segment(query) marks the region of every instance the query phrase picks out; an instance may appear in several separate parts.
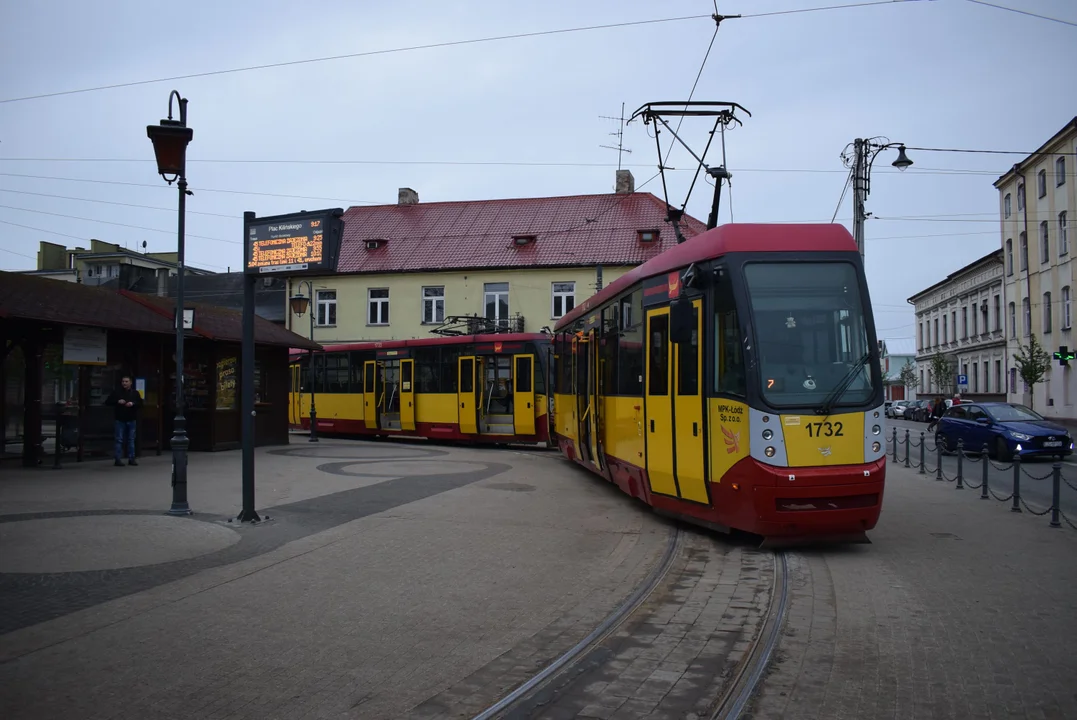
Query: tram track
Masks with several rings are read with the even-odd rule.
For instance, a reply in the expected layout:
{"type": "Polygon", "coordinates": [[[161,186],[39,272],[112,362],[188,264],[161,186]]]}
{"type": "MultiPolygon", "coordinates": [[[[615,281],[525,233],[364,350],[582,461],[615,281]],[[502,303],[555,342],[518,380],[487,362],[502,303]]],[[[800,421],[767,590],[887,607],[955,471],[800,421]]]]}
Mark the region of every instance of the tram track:
{"type": "MultiPolygon", "coordinates": [[[[579,642],[496,702],[474,716],[472,720],[489,720],[496,718],[541,716],[541,708],[556,702],[561,691],[573,692],[571,688],[574,678],[594,669],[595,665],[609,659],[596,660],[602,653],[599,646],[621,627],[630,621],[663,584],[677,562],[688,531],[675,526],[671,531],[664,553],[655,567],[626,600],[579,642]]],[[[789,603],[788,555],[781,551],[767,553],[772,558],[773,568],[769,599],[764,617],[736,666],[727,675],[729,679],[714,699],[706,705],[706,713],[700,715],[715,720],[735,720],[741,716],[761,682],[777,647],[789,603]]]]}

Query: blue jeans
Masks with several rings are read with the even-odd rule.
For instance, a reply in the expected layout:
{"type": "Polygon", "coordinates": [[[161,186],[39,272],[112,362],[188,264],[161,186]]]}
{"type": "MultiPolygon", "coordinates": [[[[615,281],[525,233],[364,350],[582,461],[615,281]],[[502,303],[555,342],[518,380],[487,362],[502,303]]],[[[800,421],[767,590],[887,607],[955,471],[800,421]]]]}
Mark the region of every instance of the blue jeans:
{"type": "Polygon", "coordinates": [[[120,461],[124,456],[124,442],[125,430],[127,439],[126,446],[127,451],[126,458],[135,459],[135,445],[136,421],[126,421],[114,420],[115,459],[120,461]]]}

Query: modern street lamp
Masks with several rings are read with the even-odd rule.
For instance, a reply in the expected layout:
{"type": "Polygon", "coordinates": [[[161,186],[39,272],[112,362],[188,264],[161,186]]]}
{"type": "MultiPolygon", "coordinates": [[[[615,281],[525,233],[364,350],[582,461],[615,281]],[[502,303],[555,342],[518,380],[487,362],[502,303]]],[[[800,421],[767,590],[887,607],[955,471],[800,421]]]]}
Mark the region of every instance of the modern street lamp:
{"type": "Polygon", "coordinates": [[[857,139],[845,148],[842,154],[842,160],[846,167],[852,169],[852,174],[854,193],[853,199],[854,211],[854,237],[862,259],[864,255],[864,225],[867,215],[864,207],[867,196],[870,192],[870,173],[875,158],[882,150],[896,146],[899,151],[897,159],[891,164],[902,172],[914,163],[907,157],[904,143],[894,143],[883,137],[867,139],[857,139]]]}
{"type": "MultiPolygon", "coordinates": [[[[310,387],[310,429],[309,442],[318,442],[317,434],[315,396],[315,379],[313,350],[310,350],[308,366],[310,387]]],[[[298,282],[297,293],[306,285],[308,294],[306,296],[299,294],[292,296],[289,301],[292,312],[300,318],[307,310],[313,296],[313,286],[310,280],[298,282]]],[[[311,308],[309,333],[310,339],[313,343],[314,319],[316,308],[311,308]]]]}
{"type": "Polygon", "coordinates": [[[193,137],[193,130],[186,125],[187,100],[174,90],[170,93],[168,119],[162,119],[159,125],[147,125],[147,134],[153,144],[159,172],[169,185],[178,179],[179,198],[178,219],[178,261],[177,294],[175,316],[176,345],[175,360],[175,408],[176,412],[171,446],[173,457],[172,487],[173,491],[172,505],[168,512],[172,515],[188,515],[192,513],[187,500],[187,453],[189,441],[185,428],[183,375],[184,363],[184,265],[185,219],[185,198],[189,193],[185,173],[185,159],[187,146],[193,137]],[[173,119],[172,105],[173,97],[178,100],[180,117],[178,121],[173,119]]]}

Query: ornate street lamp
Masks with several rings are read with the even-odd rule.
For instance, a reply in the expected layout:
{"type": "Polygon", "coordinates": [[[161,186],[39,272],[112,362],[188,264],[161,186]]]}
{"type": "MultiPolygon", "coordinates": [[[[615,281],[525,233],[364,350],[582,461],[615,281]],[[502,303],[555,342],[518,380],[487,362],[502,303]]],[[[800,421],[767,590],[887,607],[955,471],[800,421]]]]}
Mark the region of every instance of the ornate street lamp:
{"type": "MultiPolygon", "coordinates": [[[[318,442],[317,434],[315,396],[315,378],[313,349],[309,353],[308,367],[310,387],[310,429],[309,442],[318,442]]],[[[294,314],[301,318],[307,310],[313,295],[313,286],[310,280],[298,282],[297,294],[302,289],[303,285],[307,286],[308,295],[296,294],[289,299],[290,307],[294,314]]],[[[310,325],[309,334],[313,343],[314,317],[314,312],[312,308],[310,316],[310,325]]]]}
{"type": "Polygon", "coordinates": [[[854,217],[854,237],[861,256],[864,257],[864,225],[867,215],[864,207],[867,196],[870,192],[870,173],[875,158],[882,150],[896,146],[899,152],[897,159],[891,164],[902,172],[914,163],[906,155],[905,144],[889,142],[886,138],[857,139],[843,150],[842,157],[844,165],[852,169],[854,217]]]}
{"type": "Polygon", "coordinates": [[[159,125],[147,126],[147,134],[153,144],[159,172],[169,185],[178,180],[179,198],[178,221],[178,251],[177,294],[175,316],[176,346],[175,357],[175,412],[173,435],[170,443],[173,456],[173,470],[172,479],[173,497],[169,515],[188,515],[192,513],[187,500],[187,452],[189,441],[185,430],[183,373],[184,365],[184,275],[185,197],[189,194],[185,173],[185,159],[187,146],[193,137],[193,130],[186,125],[187,99],[181,97],[177,91],[172,91],[169,97],[169,111],[167,119],[162,119],[159,125]],[[179,101],[180,120],[174,120],[172,110],[173,96],[179,101]]]}

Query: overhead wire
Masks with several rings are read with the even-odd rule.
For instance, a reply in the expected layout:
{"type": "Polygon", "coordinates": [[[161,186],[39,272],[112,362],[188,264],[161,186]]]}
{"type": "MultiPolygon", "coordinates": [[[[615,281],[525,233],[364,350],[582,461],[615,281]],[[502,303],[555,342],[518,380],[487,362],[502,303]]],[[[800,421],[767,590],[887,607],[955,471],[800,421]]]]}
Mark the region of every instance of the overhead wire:
{"type": "MultiPolygon", "coordinates": [[[[148,209],[175,213],[177,208],[170,208],[88,198],[84,198],[43,193],[29,191],[0,188],[0,192],[11,193],[34,196],[78,201],[144,209],[148,209]]],[[[193,210],[186,210],[187,213],[228,219],[232,220],[241,219],[240,215],[217,213],[193,210]]]]}
{"type": "MultiPolygon", "coordinates": [[[[0,204],[0,208],[78,220],[82,221],[93,222],[131,228],[146,231],[173,234],[175,230],[165,230],[104,220],[93,218],[89,218],[14,206],[0,204]]],[[[189,233],[185,233],[185,237],[202,239],[233,244],[242,244],[241,240],[231,240],[189,233]]]]}
{"type": "MultiPolygon", "coordinates": [[[[564,34],[686,21],[713,17],[709,15],[687,15],[683,16],[633,21],[492,36],[359,52],[262,64],[111,84],[10,98],[0,99],[0,104],[10,103],[167,82],[300,65],[424,50],[564,34]]],[[[745,19],[800,13],[825,11],[893,4],[894,0],[876,0],[876,1],[742,15],[745,19]]]]}
{"type": "Polygon", "coordinates": [[[1077,22],[1069,21],[1053,17],[1038,14],[1027,11],[1005,6],[995,4],[981,0],[968,0],[968,2],[1020,14],[1067,25],[1077,27],[1077,22]]]}

